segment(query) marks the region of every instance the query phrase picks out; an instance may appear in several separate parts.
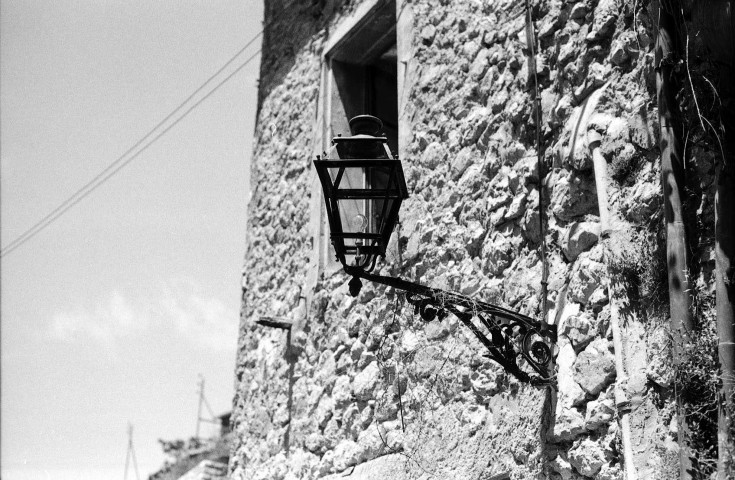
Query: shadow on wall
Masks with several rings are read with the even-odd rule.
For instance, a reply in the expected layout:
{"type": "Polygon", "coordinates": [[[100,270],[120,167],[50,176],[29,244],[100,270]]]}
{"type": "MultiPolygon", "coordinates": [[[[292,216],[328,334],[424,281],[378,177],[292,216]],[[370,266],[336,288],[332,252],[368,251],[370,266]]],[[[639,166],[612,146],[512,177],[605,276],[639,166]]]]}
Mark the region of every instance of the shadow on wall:
{"type": "Polygon", "coordinates": [[[289,0],[272,0],[265,3],[263,44],[261,49],[264,53],[261,59],[260,78],[258,92],[258,114],[260,111],[263,101],[276,86],[280,85],[287,74],[294,66],[297,54],[304,46],[315,38],[318,32],[326,27],[335,10],[335,0],[311,0],[307,1],[289,0]]]}

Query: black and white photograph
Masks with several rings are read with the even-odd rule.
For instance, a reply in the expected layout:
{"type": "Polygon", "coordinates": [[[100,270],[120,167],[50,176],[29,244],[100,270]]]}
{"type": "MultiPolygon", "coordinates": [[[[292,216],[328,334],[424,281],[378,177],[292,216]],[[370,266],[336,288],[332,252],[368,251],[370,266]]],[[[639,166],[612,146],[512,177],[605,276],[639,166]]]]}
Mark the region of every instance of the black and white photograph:
{"type": "Polygon", "coordinates": [[[0,479],[19,480],[735,480],[735,0],[1,0],[0,13],[0,479]]]}

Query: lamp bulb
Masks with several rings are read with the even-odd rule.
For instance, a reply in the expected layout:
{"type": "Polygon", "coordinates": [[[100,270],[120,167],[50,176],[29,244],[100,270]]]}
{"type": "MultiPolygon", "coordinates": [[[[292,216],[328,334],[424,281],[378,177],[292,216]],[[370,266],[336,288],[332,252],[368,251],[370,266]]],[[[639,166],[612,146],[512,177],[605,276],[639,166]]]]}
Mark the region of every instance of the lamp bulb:
{"type": "Polygon", "coordinates": [[[358,232],[365,232],[368,224],[368,221],[366,216],[362,214],[358,214],[354,216],[352,223],[353,231],[358,232]]]}

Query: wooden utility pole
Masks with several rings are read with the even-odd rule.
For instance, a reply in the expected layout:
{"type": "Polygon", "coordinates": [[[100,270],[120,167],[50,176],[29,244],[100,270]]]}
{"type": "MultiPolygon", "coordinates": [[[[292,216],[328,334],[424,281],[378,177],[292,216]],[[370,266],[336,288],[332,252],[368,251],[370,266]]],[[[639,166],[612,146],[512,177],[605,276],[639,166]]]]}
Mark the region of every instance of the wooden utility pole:
{"type": "MultiPolygon", "coordinates": [[[[690,289],[688,281],[688,256],[687,239],[683,216],[684,168],[680,136],[681,125],[676,97],[676,84],[674,76],[674,68],[681,44],[674,16],[681,9],[677,0],[662,1],[658,9],[658,32],[655,49],[656,81],[659,115],[661,163],[661,183],[663,190],[666,233],[670,322],[675,366],[680,369],[686,360],[693,330],[690,289]]],[[[676,396],[680,469],[680,480],[692,478],[692,465],[691,436],[679,395],[676,396]]]]}
{"type": "Polygon", "coordinates": [[[735,6],[734,0],[703,0],[694,3],[694,22],[709,51],[709,55],[717,70],[716,93],[719,97],[720,130],[715,133],[717,145],[721,150],[715,165],[716,179],[715,208],[715,274],[718,350],[720,369],[720,390],[718,396],[718,479],[728,478],[735,466],[731,464],[735,455],[732,436],[733,418],[735,411],[735,221],[733,215],[735,208],[735,84],[733,80],[735,73],[735,18],[732,11],[735,6]]]}
{"type": "Polygon", "coordinates": [[[133,428],[132,424],[128,423],[128,448],[126,458],[124,476],[124,480],[127,480],[128,476],[128,471],[129,465],[131,458],[135,471],[135,476],[136,480],[140,480],[138,468],[133,445],[133,428]]]}
{"type": "Polygon", "coordinates": [[[195,438],[199,439],[200,431],[200,425],[202,421],[210,423],[217,423],[215,416],[205,396],[204,391],[205,379],[200,373],[198,385],[199,389],[198,391],[199,397],[196,428],[195,438]],[[202,406],[205,406],[211,418],[202,418],[202,406]]]}
{"type": "Polygon", "coordinates": [[[198,384],[199,390],[199,397],[197,414],[197,418],[195,434],[195,438],[199,438],[200,429],[201,415],[202,406],[204,398],[204,385],[205,381],[204,377],[200,375],[198,384]]]}

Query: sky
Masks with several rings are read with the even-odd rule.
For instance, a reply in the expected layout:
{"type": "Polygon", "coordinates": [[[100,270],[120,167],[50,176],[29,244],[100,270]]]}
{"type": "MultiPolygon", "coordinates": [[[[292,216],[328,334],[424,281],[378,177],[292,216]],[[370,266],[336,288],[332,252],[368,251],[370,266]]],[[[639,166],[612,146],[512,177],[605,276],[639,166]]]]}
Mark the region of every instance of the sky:
{"type": "MultiPolygon", "coordinates": [[[[141,478],[157,470],[165,460],[157,439],[189,438],[195,434],[198,374],[206,378],[205,395],[216,415],[230,410],[232,404],[249,167],[254,127],[259,60],[258,56],[181,121],[115,175],[44,230],[1,258],[0,314],[1,397],[0,402],[0,469],[3,480],[122,480],[128,448],[128,423],[133,425],[133,443],[141,478]]],[[[150,131],[262,29],[262,0],[56,0],[3,0],[0,6],[0,243],[3,248],[86,184],[150,131]]],[[[219,79],[223,77],[260,49],[258,38],[219,79]]]]}

